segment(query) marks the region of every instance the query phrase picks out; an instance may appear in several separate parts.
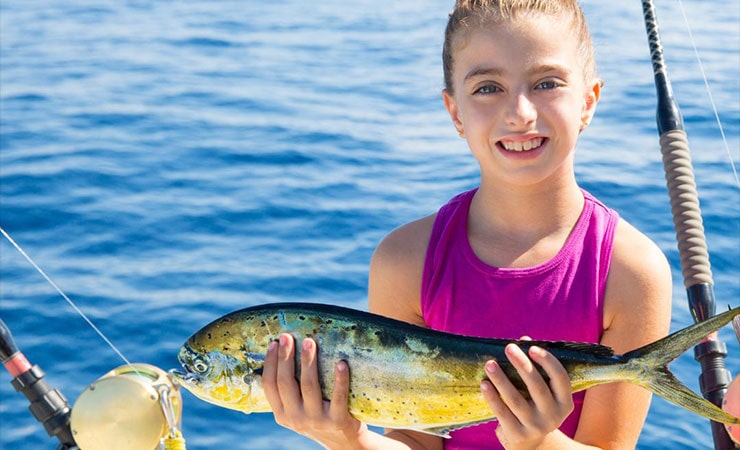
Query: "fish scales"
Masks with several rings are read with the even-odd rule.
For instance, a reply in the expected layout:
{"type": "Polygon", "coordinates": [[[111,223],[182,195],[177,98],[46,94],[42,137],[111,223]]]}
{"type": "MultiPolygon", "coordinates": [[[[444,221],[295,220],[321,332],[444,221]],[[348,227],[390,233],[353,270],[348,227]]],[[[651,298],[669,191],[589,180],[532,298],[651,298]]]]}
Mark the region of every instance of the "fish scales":
{"type": "MultiPolygon", "coordinates": [[[[380,426],[396,426],[401,423],[406,425],[464,423],[491,418],[491,412],[480,392],[480,383],[485,377],[482,362],[497,356],[487,348],[473,349],[479,357],[464,361],[459,355],[467,350],[456,340],[444,340],[435,342],[425,336],[411,334],[394,322],[391,326],[369,322],[365,316],[354,317],[323,311],[318,315],[315,306],[308,310],[302,309],[282,310],[278,313],[257,315],[253,310],[243,314],[238,313],[216,322],[204,342],[219,343],[221,352],[239,359],[240,353],[263,354],[271,341],[277,340],[280,334],[288,332],[298,339],[311,336],[317,343],[319,372],[324,398],[328,399],[333,388],[333,367],[340,359],[348,362],[352,372],[349,401],[350,409],[358,419],[380,426]],[[380,365],[388,369],[379,372],[380,365]],[[245,342],[253,343],[247,349],[245,342]]],[[[269,406],[264,405],[246,412],[269,412],[269,406]]],[[[198,348],[199,338],[190,339],[191,348],[198,348]]],[[[300,346],[296,346],[296,362],[300,357],[300,346]]],[[[207,347],[201,346],[200,351],[210,351],[207,347]]],[[[297,377],[301,366],[297,363],[297,377]]]]}
{"type": "MultiPolygon", "coordinates": [[[[686,408],[711,419],[731,423],[740,423],[740,419],[731,416],[684,388],[668,371],[665,364],[683,351],[656,366],[653,362],[668,344],[686,349],[739,314],[740,307],[719,315],[707,322],[689,327],[646,347],[654,350],[643,355],[637,350],[622,356],[601,345],[569,342],[525,341],[468,337],[431,330],[373,314],[331,305],[300,303],[277,303],[248,308],[228,314],[206,326],[188,339],[178,356],[185,371],[172,371],[176,380],[199,398],[217,405],[249,413],[270,411],[260,382],[267,346],[284,333],[290,333],[298,342],[307,337],[316,340],[319,375],[323,398],[329,399],[334,386],[333,369],[338,360],[346,360],[350,368],[349,411],[359,420],[379,427],[411,429],[446,436],[449,431],[495,419],[480,390],[480,382],[485,379],[484,363],[495,358],[520,392],[528,397],[527,388],[504,355],[504,347],[513,341],[525,349],[534,345],[548,349],[562,363],[569,374],[574,392],[608,382],[625,381],[640,385],[686,408]]],[[[296,378],[300,377],[300,345],[296,345],[296,378]]]]}

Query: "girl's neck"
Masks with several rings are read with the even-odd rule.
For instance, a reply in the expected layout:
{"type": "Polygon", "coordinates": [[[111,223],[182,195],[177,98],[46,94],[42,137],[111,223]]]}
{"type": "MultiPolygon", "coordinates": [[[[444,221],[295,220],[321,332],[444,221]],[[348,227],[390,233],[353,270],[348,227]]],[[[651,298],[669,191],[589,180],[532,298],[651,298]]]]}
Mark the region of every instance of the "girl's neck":
{"type": "Polygon", "coordinates": [[[540,240],[550,236],[568,234],[580,216],[584,200],[583,195],[573,177],[555,186],[512,187],[483,181],[472,202],[469,217],[469,231],[480,236],[487,236],[493,239],[499,236],[505,236],[507,240],[513,240],[523,242],[540,240]]]}

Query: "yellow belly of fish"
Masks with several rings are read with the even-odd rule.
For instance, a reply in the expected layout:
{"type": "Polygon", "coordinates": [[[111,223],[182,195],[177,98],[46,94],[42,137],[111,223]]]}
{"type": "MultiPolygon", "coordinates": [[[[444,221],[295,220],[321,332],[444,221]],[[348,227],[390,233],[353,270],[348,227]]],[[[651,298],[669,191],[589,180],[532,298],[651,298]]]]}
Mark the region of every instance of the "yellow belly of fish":
{"type": "MultiPolygon", "coordinates": [[[[493,418],[493,414],[480,389],[480,382],[485,376],[480,367],[461,375],[461,367],[457,367],[458,374],[452,374],[446,370],[426,370],[420,365],[415,368],[420,370],[413,377],[409,377],[408,371],[402,376],[383,378],[353,376],[348,407],[355,418],[372,425],[393,428],[403,428],[420,429],[484,421],[493,418]],[[410,378],[416,382],[407,382],[410,378]]],[[[378,372],[370,370],[365,371],[357,368],[355,374],[372,374],[378,372]]]]}
{"type": "Polygon", "coordinates": [[[365,392],[351,395],[349,407],[353,416],[362,421],[373,425],[392,428],[409,428],[416,429],[469,423],[494,418],[491,410],[480,393],[478,387],[476,393],[463,389],[451,390],[445,395],[431,395],[412,391],[399,393],[397,387],[388,393],[365,392]]]}

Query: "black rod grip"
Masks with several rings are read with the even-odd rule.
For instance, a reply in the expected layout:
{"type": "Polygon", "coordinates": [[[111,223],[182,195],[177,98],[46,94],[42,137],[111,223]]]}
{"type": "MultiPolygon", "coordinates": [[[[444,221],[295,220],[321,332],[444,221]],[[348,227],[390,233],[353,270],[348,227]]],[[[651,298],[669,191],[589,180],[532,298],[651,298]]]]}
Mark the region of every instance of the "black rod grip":
{"type": "Polygon", "coordinates": [[[6,361],[12,356],[19,351],[17,346],[9,329],[5,323],[0,318],[0,362],[4,363],[6,361]]]}

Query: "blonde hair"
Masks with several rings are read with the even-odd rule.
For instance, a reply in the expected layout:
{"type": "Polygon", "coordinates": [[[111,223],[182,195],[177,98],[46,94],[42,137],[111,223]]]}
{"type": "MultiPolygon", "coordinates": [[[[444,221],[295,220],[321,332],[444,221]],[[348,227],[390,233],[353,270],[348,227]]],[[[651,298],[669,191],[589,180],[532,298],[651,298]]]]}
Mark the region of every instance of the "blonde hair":
{"type": "Polygon", "coordinates": [[[585,16],[577,0],[456,0],[455,8],[450,14],[445,33],[445,38],[443,48],[443,68],[445,89],[451,94],[453,93],[452,78],[454,62],[453,51],[458,39],[463,38],[472,30],[480,27],[493,26],[507,20],[513,20],[526,13],[538,13],[548,15],[563,15],[570,16],[579,42],[579,55],[583,63],[584,77],[587,81],[596,77],[596,67],[592,40],[585,16]]]}

